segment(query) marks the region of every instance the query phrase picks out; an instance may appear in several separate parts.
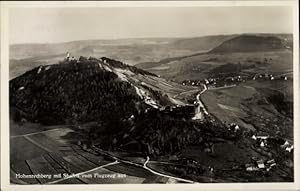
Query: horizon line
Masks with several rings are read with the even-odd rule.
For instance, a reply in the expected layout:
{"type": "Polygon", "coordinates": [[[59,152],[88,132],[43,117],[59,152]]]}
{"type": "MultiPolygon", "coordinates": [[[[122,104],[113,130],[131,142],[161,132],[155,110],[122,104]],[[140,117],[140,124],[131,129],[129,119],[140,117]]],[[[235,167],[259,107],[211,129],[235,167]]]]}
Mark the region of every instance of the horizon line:
{"type": "Polygon", "coordinates": [[[262,35],[281,35],[279,34],[293,35],[293,32],[289,33],[285,32],[279,33],[272,33],[264,32],[256,33],[258,32],[253,33],[249,32],[250,33],[238,33],[218,34],[207,35],[197,36],[181,36],[167,37],[163,36],[159,37],[138,37],[136,38],[132,37],[124,38],[126,37],[116,38],[112,38],[86,39],[75,40],[56,42],[34,42],[14,43],[10,44],[9,42],[9,46],[26,45],[33,45],[52,44],[57,44],[70,43],[84,41],[109,41],[128,40],[135,40],[141,39],[139,40],[146,39],[188,39],[205,37],[214,36],[222,36],[241,35],[253,35],[257,34],[262,35]]]}

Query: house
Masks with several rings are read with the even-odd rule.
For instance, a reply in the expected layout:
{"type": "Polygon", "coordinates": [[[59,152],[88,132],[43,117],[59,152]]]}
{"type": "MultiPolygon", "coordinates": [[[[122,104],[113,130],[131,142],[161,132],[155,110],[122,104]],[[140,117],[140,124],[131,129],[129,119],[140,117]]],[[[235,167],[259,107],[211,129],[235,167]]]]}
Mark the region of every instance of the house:
{"type": "Polygon", "coordinates": [[[246,167],[246,171],[257,171],[260,169],[258,168],[253,164],[246,164],[245,167],[246,167]]]}
{"type": "Polygon", "coordinates": [[[251,138],[255,140],[257,140],[256,136],[254,135],[253,134],[251,138]]]}
{"type": "Polygon", "coordinates": [[[293,145],[286,147],[286,149],[285,150],[289,152],[290,152],[294,149],[293,145]]]}
{"type": "Polygon", "coordinates": [[[285,141],[283,145],[279,146],[289,152],[291,152],[294,148],[294,146],[287,141],[285,141]]]}
{"type": "Polygon", "coordinates": [[[256,161],[258,168],[263,169],[265,168],[265,165],[263,160],[262,159],[257,161],[256,161]]]}
{"type": "Polygon", "coordinates": [[[236,132],[241,128],[237,125],[235,125],[234,130],[236,132]]]}
{"type": "Polygon", "coordinates": [[[269,138],[269,136],[263,135],[259,135],[261,136],[256,136],[257,139],[260,139],[265,140],[269,138]]]}
{"type": "Polygon", "coordinates": [[[235,132],[237,132],[240,128],[237,124],[233,123],[231,123],[229,129],[235,132]]]}
{"type": "Polygon", "coordinates": [[[209,84],[209,82],[206,78],[205,80],[204,78],[205,84],[209,84]]]}
{"type": "Polygon", "coordinates": [[[259,169],[259,168],[252,166],[248,167],[247,166],[246,171],[258,171],[259,169]]]}
{"type": "Polygon", "coordinates": [[[285,141],[283,145],[282,146],[282,147],[286,147],[290,145],[291,144],[287,141],[285,141]]]}
{"type": "Polygon", "coordinates": [[[136,116],[132,115],[127,119],[130,120],[134,120],[136,118],[134,117],[136,116]]]}

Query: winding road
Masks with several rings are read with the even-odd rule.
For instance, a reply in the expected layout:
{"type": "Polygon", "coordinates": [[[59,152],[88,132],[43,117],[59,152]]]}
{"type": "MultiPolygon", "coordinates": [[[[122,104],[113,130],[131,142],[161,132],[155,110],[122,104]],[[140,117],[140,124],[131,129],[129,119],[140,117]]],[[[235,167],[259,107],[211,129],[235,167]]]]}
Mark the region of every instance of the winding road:
{"type": "Polygon", "coordinates": [[[147,166],[147,162],[148,163],[150,159],[147,155],[147,158],[144,164],[143,163],[143,168],[147,170],[156,175],[165,177],[174,179],[180,181],[190,183],[196,183],[196,182],[189,180],[176,177],[164,174],[161,173],[151,169],[147,166]]]}
{"type": "Polygon", "coordinates": [[[206,90],[207,92],[207,86],[204,84],[202,84],[204,88],[202,91],[197,94],[196,99],[197,99],[196,101],[198,105],[198,106],[195,110],[195,116],[191,119],[196,120],[202,120],[204,118],[203,113],[206,115],[208,115],[207,109],[205,107],[200,98],[201,94],[203,94],[206,90]]]}
{"type": "Polygon", "coordinates": [[[95,151],[109,156],[116,160],[116,162],[121,162],[127,164],[134,165],[134,166],[142,168],[152,173],[153,174],[164,177],[173,179],[179,181],[189,183],[198,183],[193,181],[181,178],[172,176],[165,174],[159,172],[148,167],[147,165],[148,161],[149,163],[150,157],[148,157],[147,155],[146,160],[143,165],[130,161],[122,159],[116,156],[114,156],[107,152],[103,150],[96,147],[93,147],[93,148],[95,151]]]}

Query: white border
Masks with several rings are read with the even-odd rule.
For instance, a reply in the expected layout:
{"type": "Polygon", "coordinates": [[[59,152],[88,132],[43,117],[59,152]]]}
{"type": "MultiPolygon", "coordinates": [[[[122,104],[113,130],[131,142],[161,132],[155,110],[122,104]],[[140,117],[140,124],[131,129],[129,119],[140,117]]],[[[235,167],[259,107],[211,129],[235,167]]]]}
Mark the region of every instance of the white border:
{"type": "Polygon", "coordinates": [[[43,189],[48,190],[71,190],[82,189],[97,190],[101,189],[106,190],[141,190],[166,189],[191,190],[197,190],[201,189],[208,190],[278,190],[300,190],[299,182],[300,178],[299,169],[299,142],[298,138],[300,134],[299,125],[299,66],[299,19],[298,0],[293,1],[183,1],[112,1],[90,2],[65,2],[67,1],[58,2],[0,2],[1,8],[1,74],[1,142],[1,190],[29,190],[31,191],[43,189]],[[184,184],[166,185],[150,184],[142,184],[130,185],[126,184],[112,185],[24,185],[10,185],[9,182],[9,134],[9,120],[8,116],[9,112],[8,92],[9,70],[9,54],[8,12],[10,8],[21,7],[21,8],[34,7],[38,8],[61,7],[194,7],[197,6],[247,6],[294,6],[294,94],[294,127],[299,127],[294,129],[294,139],[295,149],[294,156],[295,170],[294,183],[214,183],[216,184],[207,183],[191,185],[184,184]]]}

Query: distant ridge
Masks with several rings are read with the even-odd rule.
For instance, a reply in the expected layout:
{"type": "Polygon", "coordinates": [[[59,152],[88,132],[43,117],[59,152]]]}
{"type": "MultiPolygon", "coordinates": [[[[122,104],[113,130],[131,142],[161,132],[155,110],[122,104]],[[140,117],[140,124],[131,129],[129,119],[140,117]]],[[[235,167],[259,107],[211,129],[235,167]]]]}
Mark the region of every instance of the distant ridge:
{"type": "Polygon", "coordinates": [[[240,52],[250,52],[267,51],[289,49],[290,47],[286,41],[278,37],[272,36],[247,35],[241,35],[228,40],[224,42],[210,51],[210,53],[219,53],[240,52]]]}

